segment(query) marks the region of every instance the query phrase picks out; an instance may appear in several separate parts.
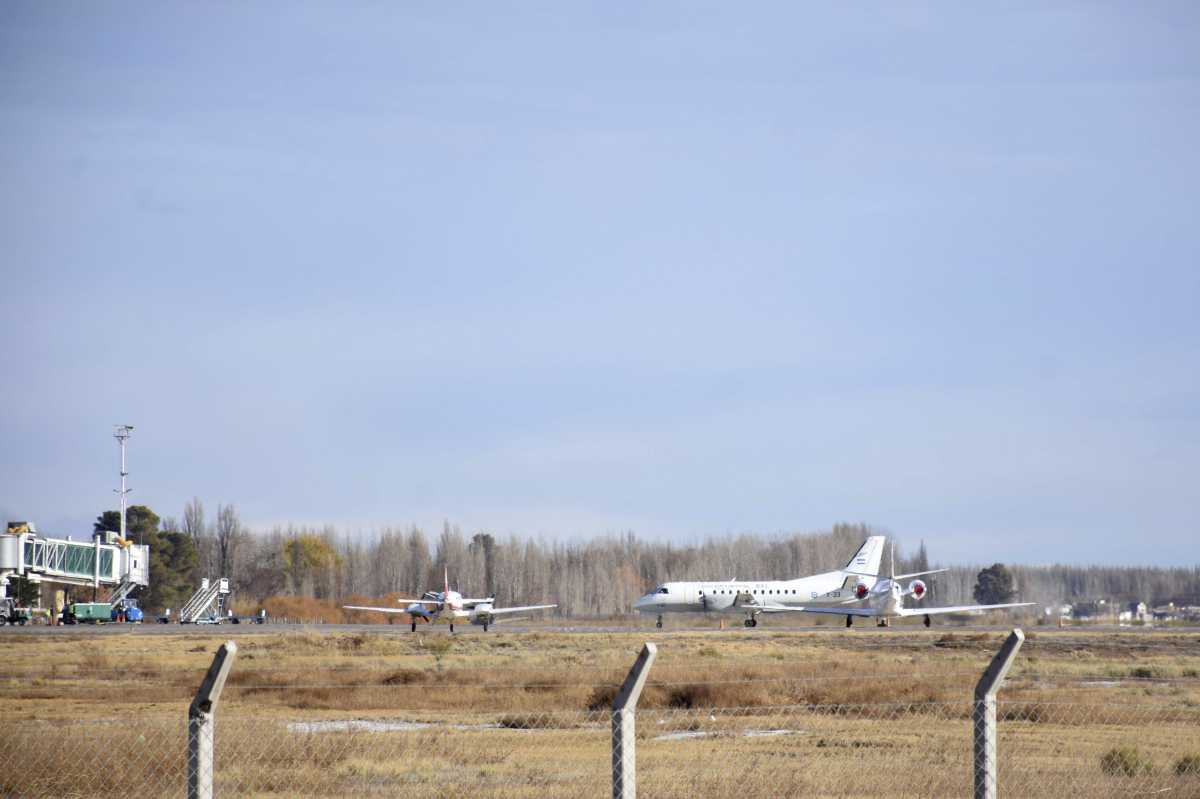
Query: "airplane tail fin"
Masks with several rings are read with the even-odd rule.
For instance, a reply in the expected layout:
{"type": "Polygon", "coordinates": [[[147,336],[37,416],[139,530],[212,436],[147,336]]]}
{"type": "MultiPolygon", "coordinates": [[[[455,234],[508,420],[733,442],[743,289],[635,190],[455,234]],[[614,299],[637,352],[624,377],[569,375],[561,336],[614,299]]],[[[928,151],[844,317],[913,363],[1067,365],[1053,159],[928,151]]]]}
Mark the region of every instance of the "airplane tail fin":
{"type": "Polygon", "coordinates": [[[884,548],[885,536],[870,536],[844,568],[844,571],[868,575],[878,575],[884,548]]]}

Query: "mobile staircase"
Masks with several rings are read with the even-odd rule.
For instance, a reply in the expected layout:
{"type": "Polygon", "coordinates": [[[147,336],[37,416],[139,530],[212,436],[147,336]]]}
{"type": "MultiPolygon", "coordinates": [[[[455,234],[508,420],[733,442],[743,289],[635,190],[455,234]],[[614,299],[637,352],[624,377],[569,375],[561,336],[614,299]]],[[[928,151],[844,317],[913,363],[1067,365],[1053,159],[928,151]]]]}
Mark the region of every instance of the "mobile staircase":
{"type": "Polygon", "coordinates": [[[109,604],[115,607],[123,603],[136,588],[140,587],[140,584],[132,579],[126,578],[122,583],[115,588],[107,600],[109,604]]]}
{"type": "Polygon", "coordinates": [[[199,590],[184,604],[179,613],[179,624],[193,623],[211,617],[219,618],[220,608],[224,597],[230,593],[228,578],[220,578],[215,581],[211,581],[207,578],[203,578],[199,590]]]}

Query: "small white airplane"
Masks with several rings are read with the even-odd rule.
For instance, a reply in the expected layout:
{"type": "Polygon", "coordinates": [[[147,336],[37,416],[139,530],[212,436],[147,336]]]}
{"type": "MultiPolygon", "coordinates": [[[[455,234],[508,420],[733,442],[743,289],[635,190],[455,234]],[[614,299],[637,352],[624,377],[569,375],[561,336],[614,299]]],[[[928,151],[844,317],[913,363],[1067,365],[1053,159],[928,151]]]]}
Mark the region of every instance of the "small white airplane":
{"type": "Polygon", "coordinates": [[[662,627],[664,613],[746,613],[745,627],[757,627],[757,614],[783,609],[798,610],[815,605],[838,605],[868,591],[875,585],[886,537],[871,535],[843,568],[813,576],[781,581],[740,581],[735,579],[725,582],[706,581],[670,582],[661,585],[635,602],[634,609],[645,614],[657,614],[657,627],[662,627]]]}
{"type": "Polygon", "coordinates": [[[929,628],[932,615],[956,613],[967,613],[989,610],[1028,606],[1036,604],[1031,602],[938,607],[918,609],[908,609],[903,606],[904,597],[910,596],[919,601],[926,594],[927,586],[922,580],[913,579],[906,588],[901,585],[901,580],[947,571],[943,569],[900,575],[895,575],[894,543],[891,560],[891,577],[875,580],[875,575],[865,573],[858,576],[872,579],[874,584],[870,586],[861,582],[855,586],[853,598],[847,600],[840,606],[791,606],[781,603],[770,602],[748,606],[765,613],[792,612],[804,612],[846,616],[846,628],[851,627],[855,616],[877,618],[877,626],[885,627],[890,626],[890,619],[918,616],[924,616],[924,625],[929,628]],[[845,606],[865,601],[866,606],[847,607],[845,606]]]}
{"type": "Polygon", "coordinates": [[[485,632],[502,616],[515,613],[554,608],[555,604],[538,605],[498,609],[494,607],[494,597],[483,599],[464,598],[459,592],[450,590],[447,569],[444,575],[444,590],[440,592],[426,591],[420,599],[397,599],[397,603],[410,602],[405,608],[393,607],[342,606],[346,609],[391,613],[401,613],[411,615],[411,632],[416,632],[418,619],[431,623],[448,623],[450,632],[454,632],[454,626],[457,621],[463,621],[482,626],[485,632]]]}

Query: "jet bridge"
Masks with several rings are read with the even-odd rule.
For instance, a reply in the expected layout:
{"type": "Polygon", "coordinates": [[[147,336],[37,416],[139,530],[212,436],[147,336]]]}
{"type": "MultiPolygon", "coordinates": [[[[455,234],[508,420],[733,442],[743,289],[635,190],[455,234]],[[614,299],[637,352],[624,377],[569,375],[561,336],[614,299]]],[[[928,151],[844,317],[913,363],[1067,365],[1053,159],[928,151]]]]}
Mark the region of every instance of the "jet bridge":
{"type": "Polygon", "coordinates": [[[48,582],[97,588],[106,587],[128,594],[134,587],[149,585],[149,546],[135,545],[111,532],[97,534],[90,542],[44,537],[38,534],[31,523],[9,524],[8,532],[0,534],[0,598],[7,595],[8,578],[21,577],[34,582],[48,582]]]}

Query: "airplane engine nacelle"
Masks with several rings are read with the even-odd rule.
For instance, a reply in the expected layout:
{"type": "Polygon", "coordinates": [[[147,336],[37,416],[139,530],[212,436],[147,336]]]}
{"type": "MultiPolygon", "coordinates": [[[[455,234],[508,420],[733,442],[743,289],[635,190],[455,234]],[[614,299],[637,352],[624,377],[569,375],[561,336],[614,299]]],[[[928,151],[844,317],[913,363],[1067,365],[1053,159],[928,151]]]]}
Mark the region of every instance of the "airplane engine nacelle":
{"type": "Polygon", "coordinates": [[[869,593],[869,587],[864,583],[859,582],[854,589],[854,594],[857,599],[861,600],[866,598],[869,593]]]}
{"type": "Polygon", "coordinates": [[[918,600],[922,599],[927,590],[926,584],[918,579],[911,582],[908,587],[908,594],[911,595],[918,600]]]}
{"type": "Polygon", "coordinates": [[[471,611],[470,618],[470,623],[478,625],[489,624],[493,621],[492,604],[481,603],[476,605],[471,611]]]}

